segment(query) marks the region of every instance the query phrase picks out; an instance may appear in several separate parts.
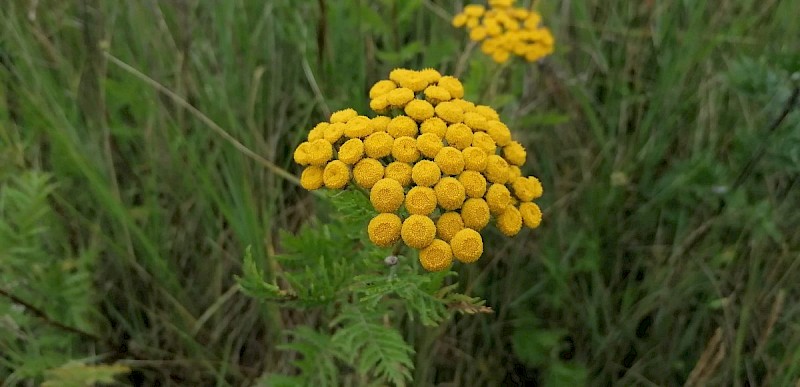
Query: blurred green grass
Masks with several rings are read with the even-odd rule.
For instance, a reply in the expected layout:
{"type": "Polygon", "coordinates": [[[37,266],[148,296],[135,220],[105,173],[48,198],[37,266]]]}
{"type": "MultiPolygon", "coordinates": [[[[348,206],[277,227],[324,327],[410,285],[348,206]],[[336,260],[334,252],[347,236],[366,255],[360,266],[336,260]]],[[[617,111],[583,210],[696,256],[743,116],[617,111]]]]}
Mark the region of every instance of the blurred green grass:
{"type": "MultiPolygon", "coordinates": [[[[77,2],[9,0],[0,11],[1,103],[0,108],[0,181],[11,190],[17,177],[44,171],[53,185],[50,200],[37,204],[52,209],[41,251],[24,254],[6,247],[42,241],[5,239],[0,260],[31,259],[44,266],[76,261],[91,278],[74,298],[56,299],[52,290],[8,281],[19,273],[0,267],[3,289],[24,295],[32,304],[103,338],[95,344],[74,336],[67,344],[75,357],[118,358],[137,370],[133,378],[145,383],[238,385],[267,372],[292,372],[287,357],[275,349],[282,327],[314,322],[314,311],[301,314],[258,303],[238,293],[233,278],[239,272],[246,245],[271,277],[280,269],[271,258],[280,251],[278,230],[295,230],[314,214],[313,197],[231,146],[189,110],[108,59],[106,52],[174,92],[264,159],[295,173],[290,152],[312,125],[334,110],[351,106],[367,112],[366,89],[394,67],[432,67],[461,76],[470,98],[495,107],[529,151],[529,173],[541,177],[545,187],[543,227],[507,241],[490,232],[482,264],[459,269],[467,292],[487,298],[496,315],[460,317],[434,330],[409,324],[405,335],[416,348],[415,384],[492,385],[522,383],[569,385],[585,377],[593,385],[682,385],[695,369],[699,385],[793,385],[800,377],[800,353],[798,260],[800,119],[794,112],[769,136],[765,132],[793,90],[788,73],[797,70],[800,3],[789,1],[627,1],[536,2],[557,39],[557,53],[538,66],[515,62],[499,68],[474,49],[468,57],[466,37],[445,19],[462,6],[450,1],[203,1],[77,2]],[[739,187],[733,183],[760,145],[768,150],[739,187]],[[54,313],[74,299],[76,313],[54,313]]],[[[60,358],[41,345],[0,357],[0,375],[10,381],[59,365],[60,358]],[[20,359],[53,359],[25,364],[32,368],[20,373],[20,359]]]]}

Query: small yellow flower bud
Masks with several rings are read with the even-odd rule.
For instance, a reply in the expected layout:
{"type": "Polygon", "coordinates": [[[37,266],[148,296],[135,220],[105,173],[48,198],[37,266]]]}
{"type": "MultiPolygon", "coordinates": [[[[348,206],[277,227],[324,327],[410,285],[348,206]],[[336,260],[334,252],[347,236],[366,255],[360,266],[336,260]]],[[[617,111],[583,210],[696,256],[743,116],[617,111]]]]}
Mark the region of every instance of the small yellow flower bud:
{"type": "Polygon", "coordinates": [[[513,184],[517,179],[521,177],[521,171],[519,167],[517,166],[513,165],[509,167],[509,172],[508,183],[512,183],[513,184]]]}
{"type": "Polygon", "coordinates": [[[325,166],[323,174],[323,182],[326,188],[333,189],[340,189],[346,186],[350,179],[350,168],[343,162],[339,160],[334,160],[325,166]]]}
{"type": "Polygon", "coordinates": [[[359,115],[355,110],[351,108],[347,108],[333,113],[330,118],[330,123],[344,123],[359,115]]]}
{"type": "Polygon", "coordinates": [[[390,105],[401,108],[405,106],[409,102],[415,98],[415,94],[411,89],[405,88],[398,88],[393,90],[386,94],[387,100],[390,105]]]}
{"type": "Polygon", "coordinates": [[[434,162],[427,160],[422,160],[415,164],[412,169],[412,180],[419,186],[430,187],[436,184],[441,179],[441,172],[439,166],[434,162]]]}
{"type": "Polygon", "coordinates": [[[374,111],[378,113],[383,113],[387,111],[390,105],[387,95],[382,95],[375,98],[371,99],[369,106],[374,111]]]}
{"type": "Polygon", "coordinates": [[[470,31],[469,38],[473,41],[479,42],[483,40],[487,37],[488,33],[486,28],[479,26],[474,28],[470,31]]]}
{"type": "Polygon", "coordinates": [[[503,156],[508,162],[510,164],[518,166],[521,166],[525,163],[527,154],[525,149],[519,142],[513,141],[507,145],[503,147],[503,156]]]}
{"type": "Polygon", "coordinates": [[[438,153],[444,146],[442,139],[435,134],[430,132],[428,133],[424,133],[417,137],[417,147],[422,155],[428,158],[434,158],[438,153]]]}
{"type": "Polygon", "coordinates": [[[481,235],[476,231],[468,227],[457,232],[453,237],[450,243],[454,257],[464,263],[472,263],[479,259],[483,252],[483,243],[481,235]]]}
{"type": "Polygon", "coordinates": [[[308,137],[308,142],[312,142],[317,140],[319,139],[323,139],[325,130],[330,124],[326,122],[322,122],[318,124],[309,132],[308,137]]]}
{"type": "Polygon", "coordinates": [[[487,182],[484,176],[480,172],[469,170],[464,170],[458,177],[459,182],[464,186],[466,195],[473,198],[482,198],[486,192],[487,186],[487,182]]]}
{"type": "Polygon", "coordinates": [[[474,131],[486,131],[488,128],[487,123],[487,119],[482,115],[476,112],[472,111],[464,113],[464,123],[474,131]]]}
{"type": "Polygon", "coordinates": [[[479,17],[483,15],[485,11],[485,7],[481,5],[471,4],[470,5],[466,5],[464,8],[464,14],[470,17],[479,17]]]}
{"type": "Polygon", "coordinates": [[[338,154],[338,159],[349,165],[352,165],[361,160],[364,154],[364,144],[360,139],[354,138],[345,142],[340,148],[338,154]]]}
{"type": "Polygon", "coordinates": [[[414,99],[406,105],[404,110],[407,115],[417,121],[421,122],[429,118],[433,117],[434,113],[434,107],[428,102],[424,100],[414,99]]]}
{"type": "Polygon", "coordinates": [[[438,82],[439,80],[442,76],[440,72],[432,68],[426,68],[418,72],[425,79],[425,81],[431,84],[438,82]]]}
{"type": "Polygon", "coordinates": [[[507,162],[501,157],[497,155],[490,155],[487,159],[487,165],[486,169],[484,173],[488,181],[493,183],[504,184],[507,182],[509,174],[509,166],[507,162]]]}
{"type": "Polygon", "coordinates": [[[300,179],[301,185],[304,189],[309,190],[315,190],[321,188],[323,184],[323,176],[324,168],[319,166],[307,166],[303,171],[300,179]]]}
{"type": "Polygon", "coordinates": [[[364,116],[356,116],[347,121],[346,126],[344,130],[345,135],[350,138],[364,138],[373,133],[372,129],[369,125],[371,121],[368,117],[364,116]]]}
{"type": "Polygon", "coordinates": [[[332,144],[336,143],[344,134],[346,126],[346,124],[341,122],[337,122],[326,126],[323,132],[323,138],[332,144]]]}
{"type": "Polygon", "coordinates": [[[464,223],[461,215],[457,212],[446,212],[440,216],[436,223],[437,232],[437,236],[441,239],[449,243],[456,233],[464,228],[464,223]]]}
{"type": "Polygon", "coordinates": [[[450,177],[443,178],[435,185],[434,190],[436,193],[437,199],[439,206],[447,210],[455,210],[461,207],[466,197],[465,188],[456,178],[450,177]]]}
{"type": "Polygon", "coordinates": [[[461,13],[456,15],[455,15],[453,19],[452,20],[452,26],[456,28],[460,28],[464,26],[467,22],[468,18],[465,14],[461,13]]]}
{"type": "Polygon", "coordinates": [[[295,162],[299,164],[304,166],[309,164],[311,156],[312,150],[311,144],[308,142],[304,142],[299,144],[295,150],[293,156],[295,162]]]}
{"type": "Polygon", "coordinates": [[[490,215],[490,210],[486,201],[480,198],[470,198],[465,201],[461,210],[461,214],[465,227],[467,227],[479,231],[485,227],[489,223],[491,214],[490,215]]]}
{"type": "Polygon", "coordinates": [[[420,159],[420,153],[417,147],[416,141],[414,138],[407,136],[403,136],[395,139],[392,150],[392,156],[397,161],[409,163],[413,163],[420,159]]]}
{"type": "Polygon", "coordinates": [[[310,143],[309,164],[314,165],[321,166],[325,165],[328,161],[332,159],[333,155],[333,148],[331,143],[323,139],[319,139],[314,141],[310,143]]]}
{"type": "Polygon", "coordinates": [[[503,184],[492,184],[488,189],[485,198],[491,213],[495,215],[498,215],[504,212],[505,210],[512,202],[510,191],[503,184]]]}
{"type": "Polygon", "coordinates": [[[464,158],[462,152],[455,148],[451,147],[443,147],[436,156],[434,160],[442,172],[449,175],[457,175],[463,171],[465,164],[464,158]]]}
{"type": "Polygon", "coordinates": [[[488,133],[481,132],[477,132],[473,134],[473,146],[481,149],[485,151],[487,155],[495,155],[497,146],[495,142],[488,133]]]}
{"type": "Polygon", "coordinates": [[[441,119],[437,117],[433,117],[424,121],[421,125],[420,128],[421,133],[433,133],[437,135],[440,139],[444,139],[446,132],[447,128],[447,124],[441,119]]]}
{"type": "Polygon", "coordinates": [[[435,238],[429,245],[420,251],[419,256],[420,263],[425,270],[430,271],[442,271],[448,269],[452,264],[452,253],[450,245],[446,242],[435,238]]]}
{"type": "Polygon", "coordinates": [[[462,152],[465,162],[465,169],[475,171],[482,172],[486,169],[488,162],[488,157],[486,153],[483,149],[477,147],[472,146],[465,148],[462,152]]]}
{"type": "Polygon", "coordinates": [[[522,217],[520,211],[512,205],[509,205],[503,213],[498,216],[496,222],[498,229],[505,235],[511,237],[515,236],[521,229],[522,225],[522,217]]]}
{"type": "Polygon", "coordinates": [[[369,92],[369,97],[372,99],[382,96],[384,96],[391,91],[397,88],[396,84],[390,80],[380,80],[373,85],[369,92]]]}
{"type": "Polygon", "coordinates": [[[504,146],[508,145],[511,141],[511,134],[509,129],[506,125],[499,121],[489,120],[491,121],[487,121],[487,132],[498,146],[504,146]]]}
{"type": "Polygon", "coordinates": [[[371,119],[368,126],[372,131],[372,133],[379,132],[386,132],[388,125],[392,118],[387,116],[383,116],[379,115],[371,119]]]}
{"type": "Polygon", "coordinates": [[[398,83],[400,87],[406,88],[411,90],[414,92],[418,92],[424,90],[428,86],[428,82],[420,73],[415,71],[411,71],[398,79],[398,83]]]}
{"type": "Polygon", "coordinates": [[[447,90],[453,98],[464,98],[464,89],[462,84],[457,78],[450,76],[442,76],[439,80],[437,85],[447,90]]]}
{"type": "Polygon", "coordinates": [[[405,187],[410,185],[412,178],[412,168],[411,164],[395,161],[386,166],[385,171],[385,177],[398,181],[401,185],[405,187]]]}
{"type": "Polygon", "coordinates": [[[384,178],[379,180],[375,183],[370,191],[370,201],[375,209],[377,211],[383,213],[395,212],[402,205],[405,198],[402,185],[394,179],[384,178]]]}
{"type": "Polygon", "coordinates": [[[412,214],[403,222],[401,230],[401,236],[406,245],[413,248],[422,249],[430,245],[435,238],[436,230],[434,223],[429,217],[420,215],[414,215],[412,214]]]}
{"type": "Polygon", "coordinates": [[[390,121],[387,127],[387,131],[392,137],[397,138],[405,136],[412,137],[416,137],[418,133],[417,123],[410,117],[401,115],[394,118],[390,121]]]}
{"type": "Polygon", "coordinates": [[[437,199],[435,191],[432,188],[419,186],[412,187],[407,194],[405,200],[405,206],[410,214],[420,215],[424,215],[426,216],[432,213],[435,209],[437,205],[437,199]]]}
{"type": "Polygon", "coordinates": [[[448,101],[452,98],[449,92],[445,89],[441,87],[433,85],[434,86],[428,86],[424,91],[425,96],[427,101],[434,105],[436,105],[441,102],[448,101]]]}
{"type": "Polygon", "coordinates": [[[519,209],[525,226],[533,229],[538,227],[540,225],[542,218],[542,213],[540,209],[536,204],[532,202],[522,203],[519,209]]]}
{"type": "Polygon", "coordinates": [[[382,247],[388,247],[394,244],[400,239],[402,223],[401,219],[396,214],[388,213],[381,213],[374,217],[368,224],[368,235],[370,240],[376,245],[382,247]]]}
{"type": "Polygon", "coordinates": [[[474,112],[481,115],[488,120],[495,120],[499,121],[500,117],[496,110],[488,106],[484,105],[477,105],[474,112]]]}
{"type": "Polygon", "coordinates": [[[444,101],[436,105],[435,110],[435,114],[440,118],[447,122],[452,123],[458,123],[463,121],[464,115],[464,110],[455,103],[451,101],[444,101]]]}
{"type": "Polygon", "coordinates": [[[392,136],[385,132],[375,132],[367,137],[364,141],[364,149],[367,156],[371,158],[378,159],[390,155],[393,147],[394,139],[392,136]]]}
{"type": "Polygon", "coordinates": [[[448,143],[448,145],[457,149],[462,150],[470,146],[473,140],[473,132],[467,125],[460,123],[449,125],[445,135],[445,139],[448,143]]]}
{"type": "Polygon", "coordinates": [[[365,158],[358,162],[353,169],[353,180],[360,186],[364,188],[370,189],[376,182],[384,177],[384,166],[378,161],[371,158],[365,158]]]}

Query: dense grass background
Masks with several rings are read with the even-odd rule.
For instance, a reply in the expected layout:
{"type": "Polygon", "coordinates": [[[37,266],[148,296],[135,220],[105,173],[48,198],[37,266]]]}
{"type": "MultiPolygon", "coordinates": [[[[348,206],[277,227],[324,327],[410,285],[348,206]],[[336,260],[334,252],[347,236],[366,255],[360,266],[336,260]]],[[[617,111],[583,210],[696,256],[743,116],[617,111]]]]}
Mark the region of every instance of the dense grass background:
{"type": "Polygon", "coordinates": [[[800,2],[787,0],[651,1],[538,1],[536,5],[558,40],[556,54],[539,64],[494,65],[450,26],[448,18],[463,7],[462,2],[378,0],[340,1],[38,1],[6,0],[0,10],[0,290],[17,298],[0,297],[0,379],[10,385],[41,380],[42,372],[72,360],[130,365],[134,384],[241,385],[268,373],[293,373],[289,355],[276,349],[284,327],[315,323],[315,311],[289,311],[240,295],[234,280],[248,245],[272,278],[280,269],[273,257],[281,251],[278,230],[294,230],[317,215],[314,198],[272,169],[273,164],[296,173],[290,152],[312,126],[334,110],[351,106],[366,113],[368,87],[396,67],[432,67],[463,78],[470,99],[496,107],[529,151],[528,172],[540,176],[545,186],[543,227],[510,240],[486,232],[487,251],[479,264],[460,268],[462,291],[488,299],[494,315],[461,316],[434,329],[408,324],[404,333],[416,350],[415,385],[571,384],[586,381],[592,385],[792,385],[800,383],[800,211],[800,116],[791,112],[776,126],[798,82],[790,74],[799,70],[800,2]],[[219,133],[221,129],[263,159],[255,160],[219,133]],[[65,332],[55,322],[91,333],[94,337],[65,332]],[[21,307],[20,300],[46,313],[47,320],[21,307]]]}

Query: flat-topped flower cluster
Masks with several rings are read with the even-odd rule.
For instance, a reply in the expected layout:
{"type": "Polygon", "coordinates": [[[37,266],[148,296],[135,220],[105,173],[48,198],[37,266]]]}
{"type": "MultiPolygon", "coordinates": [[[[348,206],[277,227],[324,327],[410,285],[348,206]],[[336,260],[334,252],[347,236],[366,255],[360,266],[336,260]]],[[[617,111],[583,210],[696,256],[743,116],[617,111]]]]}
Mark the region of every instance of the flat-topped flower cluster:
{"type": "Polygon", "coordinates": [[[464,10],[452,18],[452,25],[457,28],[467,27],[470,39],[476,42],[481,42],[481,50],[499,63],[507,62],[511,54],[519,56],[530,62],[538,60],[552,53],[554,48],[554,39],[549,29],[541,26],[541,15],[534,11],[523,8],[517,8],[513,7],[514,0],[490,0],[488,10],[482,5],[473,4],[465,6],[464,10]]]}
{"type": "Polygon", "coordinates": [[[533,201],[542,195],[542,186],[536,177],[522,175],[521,169],[527,157],[525,148],[513,139],[510,131],[493,108],[465,101],[463,84],[453,76],[443,76],[434,69],[420,70],[396,69],[391,72],[388,79],[377,82],[370,90],[370,107],[378,114],[371,118],[348,109],[335,112],[330,119],[315,126],[309,133],[307,141],[300,144],[294,154],[295,162],[306,167],[301,174],[301,185],[307,189],[344,189],[350,182],[368,191],[371,203],[378,213],[367,226],[369,239],[378,246],[388,247],[400,242],[419,250],[420,263],[427,271],[448,270],[454,258],[464,263],[475,262],[483,254],[483,241],[479,232],[493,220],[498,229],[507,236],[514,236],[525,226],[536,229],[541,221],[541,210],[533,201]]]}

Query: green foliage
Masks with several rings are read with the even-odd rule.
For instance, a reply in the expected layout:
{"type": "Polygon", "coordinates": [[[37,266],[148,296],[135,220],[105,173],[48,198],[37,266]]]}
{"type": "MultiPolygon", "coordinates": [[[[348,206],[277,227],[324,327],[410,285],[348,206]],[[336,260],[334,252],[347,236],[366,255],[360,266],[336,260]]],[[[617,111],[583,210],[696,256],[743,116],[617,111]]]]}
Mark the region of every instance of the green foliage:
{"type": "Polygon", "coordinates": [[[130,373],[130,368],[125,366],[115,364],[109,365],[89,365],[78,362],[69,362],[47,372],[46,380],[42,384],[43,387],[90,387],[101,383],[105,385],[113,384],[117,384],[115,377],[130,373]]]}

